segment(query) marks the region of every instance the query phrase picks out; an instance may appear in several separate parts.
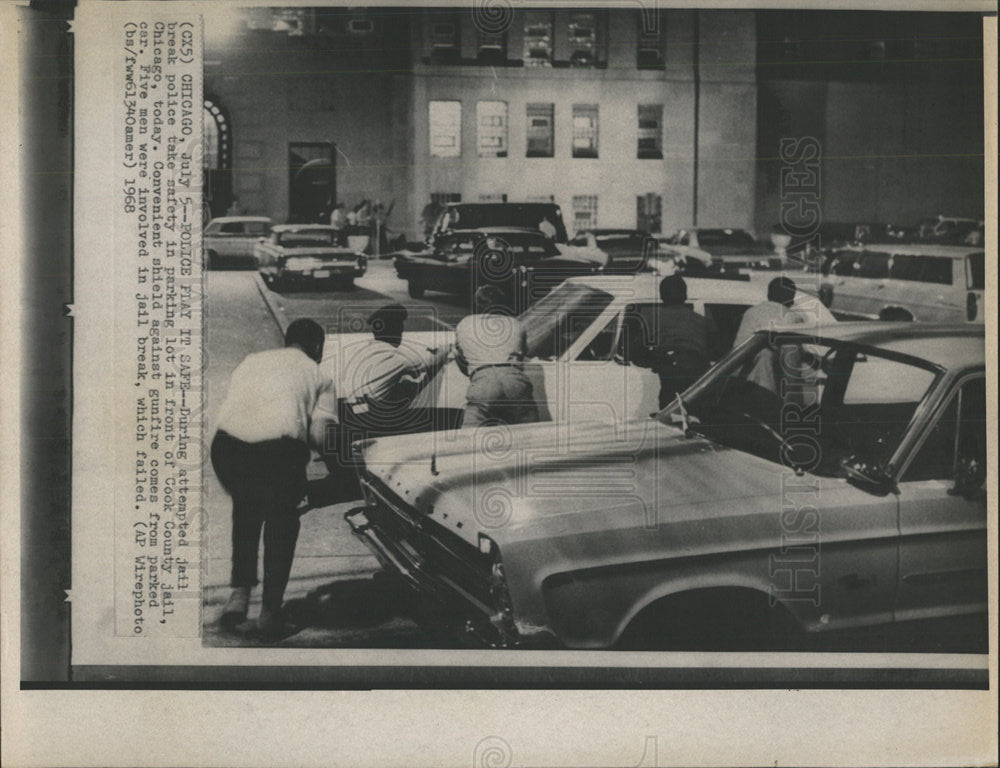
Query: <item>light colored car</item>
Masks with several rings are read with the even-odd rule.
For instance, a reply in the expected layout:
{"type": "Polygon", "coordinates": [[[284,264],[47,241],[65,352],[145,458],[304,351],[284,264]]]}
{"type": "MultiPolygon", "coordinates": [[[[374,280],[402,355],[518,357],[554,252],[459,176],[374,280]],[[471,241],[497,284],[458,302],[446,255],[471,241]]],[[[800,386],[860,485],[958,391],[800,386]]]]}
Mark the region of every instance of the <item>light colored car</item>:
{"type": "MultiPolygon", "coordinates": [[[[618,421],[645,416],[658,409],[659,376],[643,364],[644,342],[651,339],[661,301],[659,295],[660,277],[652,272],[632,275],[600,275],[570,278],[519,316],[527,334],[528,356],[523,369],[531,381],[540,419],[561,421],[611,417],[618,421]]],[[[729,351],[745,310],[766,300],[767,285],[759,282],[701,278],[687,278],[688,299],[695,312],[710,317],[716,332],[709,340],[711,349],[719,356],[729,351]]],[[[464,405],[469,381],[455,362],[450,362],[418,397],[417,406],[451,412],[453,424],[464,405]]],[[[800,292],[795,305],[802,318],[812,324],[834,322],[834,318],[818,299],[800,292]]]]}
{"type": "Polygon", "coordinates": [[[341,244],[342,232],[330,226],[309,224],[291,224],[274,226],[269,237],[260,239],[254,251],[260,273],[266,283],[272,287],[295,282],[302,284],[323,281],[334,283],[344,288],[352,288],[355,278],[365,275],[367,267],[367,257],[359,251],[341,244]]]}
{"type": "Polygon", "coordinates": [[[254,250],[260,239],[269,235],[272,224],[270,218],[257,216],[228,216],[213,219],[206,224],[203,234],[203,246],[207,268],[216,268],[228,266],[257,267],[254,250]]]}
{"type": "Polygon", "coordinates": [[[890,311],[895,319],[908,319],[929,322],[984,322],[985,258],[984,251],[970,246],[889,244],[871,244],[840,249],[831,253],[823,267],[822,298],[834,312],[857,317],[875,318],[890,311]]]}
{"type": "Polygon", "coordinates": [[[987,600],[985,351],[983,328],[902,323],[843,323],[801,333],[796,327],[755,334],[656,416],[624,425],[596,421],[492,427],[357,442],[365,505],[346,513],[353,531],[383,563],[462,635],[496,647],[551,645],[573,648],[722,648],[797,647],[803,638],[834,630],[944,617],[985,617],[987,600]]]}

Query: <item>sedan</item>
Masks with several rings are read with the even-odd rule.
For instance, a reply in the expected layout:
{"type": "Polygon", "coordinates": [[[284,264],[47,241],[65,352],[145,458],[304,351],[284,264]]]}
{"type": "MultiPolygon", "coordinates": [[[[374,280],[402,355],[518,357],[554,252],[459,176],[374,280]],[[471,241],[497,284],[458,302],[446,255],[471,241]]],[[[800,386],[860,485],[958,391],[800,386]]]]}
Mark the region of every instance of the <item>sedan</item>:
{"type": "Polygon", "coordinates": [[[343,237],[341,231],[329,226],[306,224],[276,225],[268,238],[261,238],[255,249],[259,272],[266,283],[272,288],[293,283],[310,284],[322,281],[334,283],[346,289],[352,288],[355,278],[363,276],[367,268],[367,257],[359,251],[341,244],[343,237]]]}

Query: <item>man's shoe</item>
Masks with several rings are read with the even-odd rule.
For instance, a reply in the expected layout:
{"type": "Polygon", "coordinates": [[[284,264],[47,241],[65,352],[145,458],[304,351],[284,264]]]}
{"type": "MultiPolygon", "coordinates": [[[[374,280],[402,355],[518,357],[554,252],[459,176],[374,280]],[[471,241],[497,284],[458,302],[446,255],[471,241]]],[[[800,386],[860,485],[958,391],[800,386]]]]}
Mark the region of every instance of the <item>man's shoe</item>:
{"type": "Polygon", "coordinates": [[[234,587],[229,598],[223,609],[220,619],[220,624],[224,629],[231,631],[235,630],[238,625],[246,621],[248,609],[251,587],[234,587]]]}
{"type": "Polygon", "coordinates": [[[266,643],[277,642],[292,633],[287,626],[284,621],[281,609],[271,609],[266,606],[262,606],[258,622],[258,636],[261,641],[266,643]]]}

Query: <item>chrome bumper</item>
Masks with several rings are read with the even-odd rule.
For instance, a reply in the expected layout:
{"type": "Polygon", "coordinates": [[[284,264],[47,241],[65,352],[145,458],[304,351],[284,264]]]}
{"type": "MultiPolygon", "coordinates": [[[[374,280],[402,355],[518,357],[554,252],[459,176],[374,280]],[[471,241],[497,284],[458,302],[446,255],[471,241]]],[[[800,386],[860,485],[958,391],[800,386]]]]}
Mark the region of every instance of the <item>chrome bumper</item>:
{"type": "Polygon", "coordinates": [[[422,568],[418,555],[408,552],[382,534],[368,519],[369,506],[350,509],[344,516],[354,535],[363,542],[375,556],[386,571],[396,576],[412,592],[448,617],[450,633],[459,635],[461,639],[473,641],[475,645],[493,648],[509,648],[518,644],[516,639],[496,627],[492,621],[459,592],[430,575],[422,568]]]}

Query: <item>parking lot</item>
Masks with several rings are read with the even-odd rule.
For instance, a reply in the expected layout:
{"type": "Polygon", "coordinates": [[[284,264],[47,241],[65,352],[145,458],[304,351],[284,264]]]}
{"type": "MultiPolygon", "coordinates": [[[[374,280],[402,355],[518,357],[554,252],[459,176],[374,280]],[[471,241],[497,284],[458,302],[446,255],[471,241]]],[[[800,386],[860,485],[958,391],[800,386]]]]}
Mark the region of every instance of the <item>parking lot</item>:
{"type": "MultiPolygon", "coordinates": [[[[383,648],[448,647],[453,642],[441,635],[426,633],[414,619],[409,594],[384,574],[373,555],[353,537],[343,515],[355,505],[350,502],[314,508],[302,516],[302,529],[285,602],[291,632],[279,645],[290,647],[358,647],[383,648]]],[[[467,312],[460,298],[431,293],[418,300],[408,297],[405,283],[397,278],[390,261],[375,261],[353,291],[300,290],[271,292],[253,270],[224,270],[207,272],[208,322],[208,419],[211,426],[224,396],[231,371],[248,353],[278,346],[287,323],[304,316],[316,319],[331,333],[359,328],[358,322],[388,302],[401,302],[410,310],[414,331],[454,326],[467,312]]],[[[911,622],[884,629],[839,632],[802,642],[801,649],[823,651],[875,651],[891,648],[896,650],[969,652],[984,650],[985,618],[911,622]]],[[[204,642],[209,645],[258,646],[254,620],[258,609],[259,589],[246,623],[233,632],[222,631],[217,622],[218,613],[228,594],[229,550],[229,499],[210,470],[207,474],[209,522],[209,564],[204,592],[205,613],[204,642]]],[[[315,481],[325,476],[326,469],[315,455],[308,474],[315,481]]]]}

